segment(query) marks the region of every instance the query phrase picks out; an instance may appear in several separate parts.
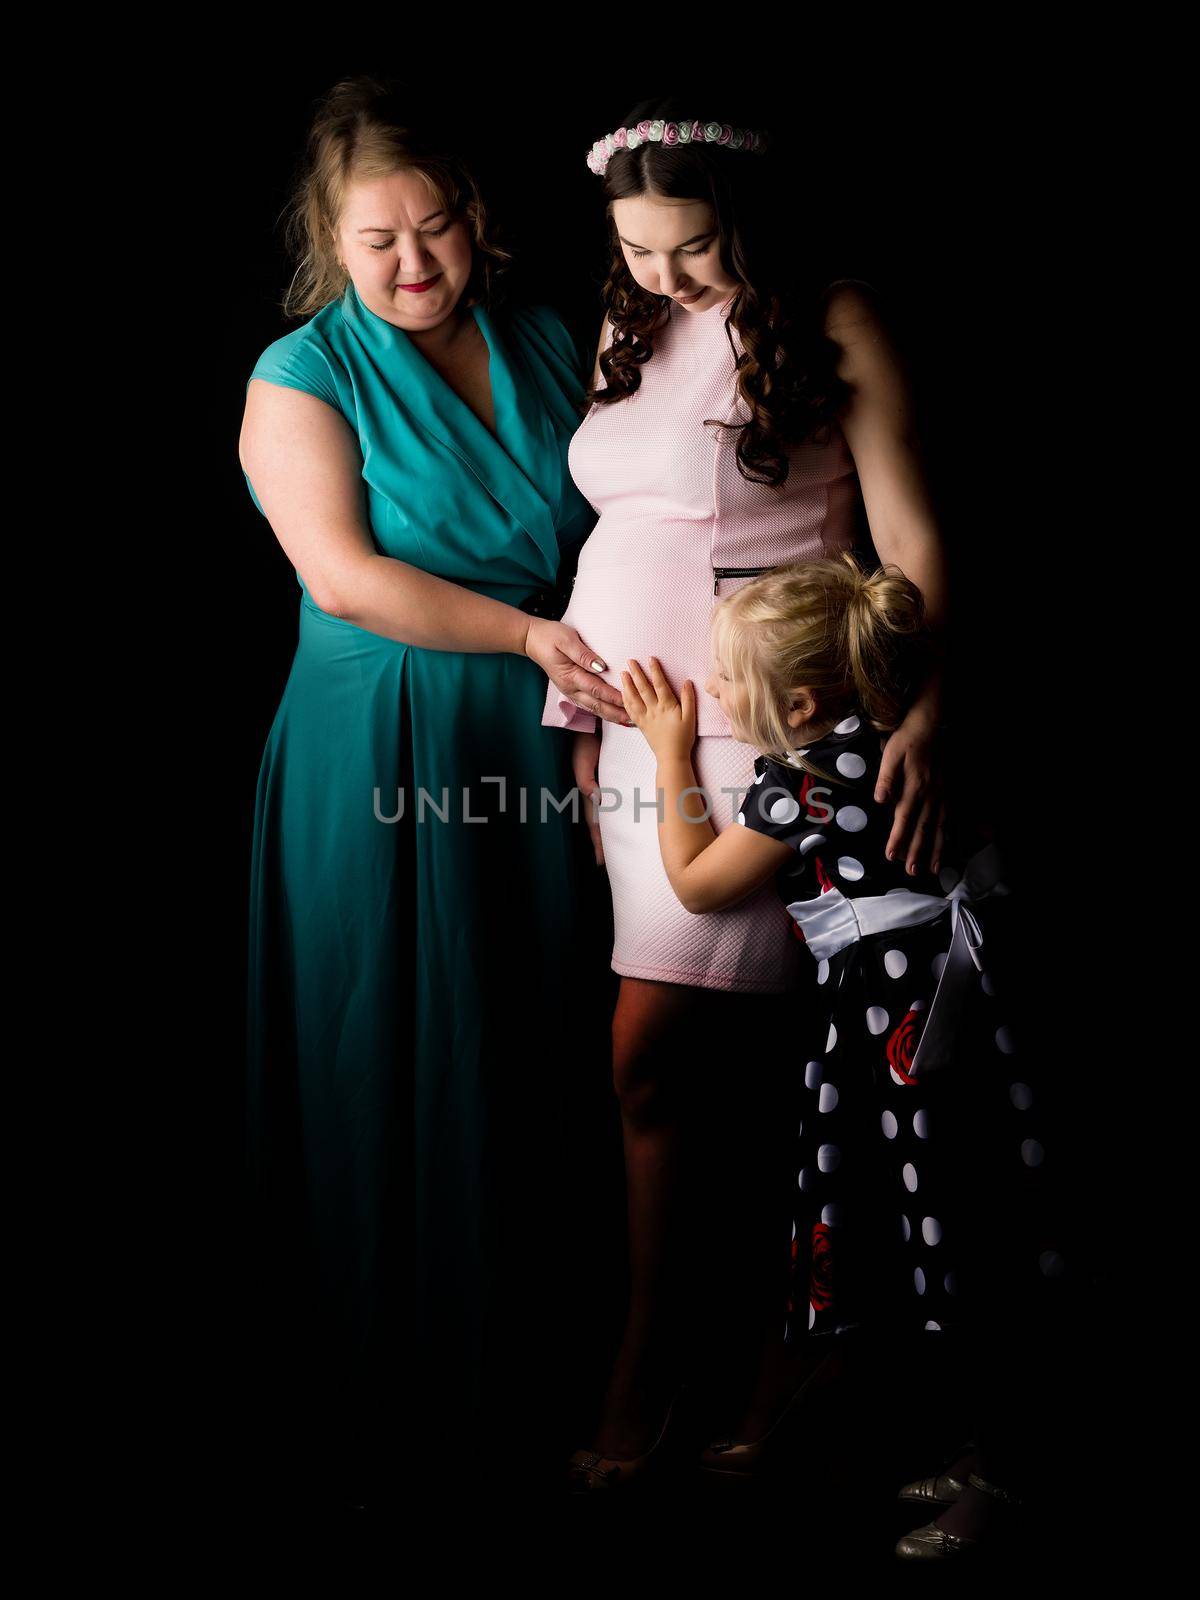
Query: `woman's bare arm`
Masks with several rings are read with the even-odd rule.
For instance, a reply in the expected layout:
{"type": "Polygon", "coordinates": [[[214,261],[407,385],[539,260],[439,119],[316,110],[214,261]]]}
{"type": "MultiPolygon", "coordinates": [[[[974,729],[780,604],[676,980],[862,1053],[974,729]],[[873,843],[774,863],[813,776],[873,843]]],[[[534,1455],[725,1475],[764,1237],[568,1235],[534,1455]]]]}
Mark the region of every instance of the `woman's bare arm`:
{"type": "MultiPolygon", "coordinates": [[[[924,470],[909,379],[899,352],[885,326],[874,297],[854,284],[842,284],[828,297],[824,331],[839,347],[838,375],[849,385],[849,396],[838,418],[857,467],[873,543],[881,563],[896,564],[922,592],[928,619],[937,638],[944,632],[949,600],[945,552],[924,470]]],[[[934,838],[930,864],[935,871],[940,864],[941,811],[928,753],[942,716],[942,672],[940,660],[930,673],[904,721],[885,747],[875,798],[880,803],[889,797],[895,777],[902,771],[904,781],[887,850],[891,857],[906,845],[909,869],[914,872],[927,834],[934,838]]]]}
{"type": "Polygon", "coordinates": [[[572,626],[538,617],[379,552],[370,536],[360,446],[342,415],[315,395],[262,380],[249,382],[238,457],[276,537],[320,609],[375,634],[418,647],[468,653],[512,653],[532,658],[565,694],[587,690],[600,716],[625,721],[621,695],[590,669],[597,655],[572,626]]]}
{"type": "Polygon", "coordinates": [[[360,447],[345,419],[332,407],[309,393],[256,379],[249,384],[239,447],[240,460],[274,533],[319,608],[383,637],[427,648],[473,652],[523,653],[531,617],[517,609],[378,552],[369,534],[360,447]]]}
{"type": "Polygon", "coordinates": [[[852,285],[840,285],[829,298],[824,331],[841,348],[837,374],[849,385],[850,395],[838,419],[855,461],[874,545],[881,562],[897,564],[922,591],[929,620],[936,629],[945,623],[948,601],[945,554],[924,469],[908,373],[872,296],[852,285]]]}

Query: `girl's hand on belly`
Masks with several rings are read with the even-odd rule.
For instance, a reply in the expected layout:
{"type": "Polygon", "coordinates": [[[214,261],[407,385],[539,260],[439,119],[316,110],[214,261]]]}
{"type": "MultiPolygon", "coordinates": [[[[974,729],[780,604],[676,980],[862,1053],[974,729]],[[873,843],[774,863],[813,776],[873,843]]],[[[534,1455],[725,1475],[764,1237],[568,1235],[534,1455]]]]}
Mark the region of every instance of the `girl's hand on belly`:
{"type": "Polygon", "coordinates": [[[696,711],[694,686],[690,680],[684,680],[681,696],[677,698],[657,658],[651,656],[649,679],[635,658],[628,662],[629,671],[621,674],[625,708],[633,722],[640,728],[658,759],[689,759],[696,737],[696,711]]]}
{"type": "Polygon", "coordinates": [[[620,692],[606,683],[597,673],[608,669],[606,665],[573,627],[561,621],[531,617],[525,640],[525,654],[539,665],[560,691],[574,704],[607,720],[630,726],[620,692]]]}

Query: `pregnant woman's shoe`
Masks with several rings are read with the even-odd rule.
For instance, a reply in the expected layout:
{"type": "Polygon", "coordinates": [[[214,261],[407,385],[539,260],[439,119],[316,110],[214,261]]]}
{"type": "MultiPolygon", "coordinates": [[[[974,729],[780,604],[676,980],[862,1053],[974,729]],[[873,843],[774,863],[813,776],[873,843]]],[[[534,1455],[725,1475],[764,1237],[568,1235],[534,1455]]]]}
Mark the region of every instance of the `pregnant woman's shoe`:
{"type": "Polygon", "coordinates": [[[677,1431],[681,1390],[671,1401],[657,1438],[649,1450],[630,1459],[603,1455],[584,1448],[573,1453],[568,1466],[568,1486],[575,1493],[604,1489],[633,1488],[644,1485],[659,1475],[669,1463],[677,1431]]]}
{"type": "Polygon", "coordinates": [[[798,1418],[811,1395],[842,1370],[843,1362],[841,1352],[834,1352],[822,1359],[790,1395],[775,1421],[765,1434],[749,1442],[724,1439],[711,1442],[700,1454],[699,1468],[711,1477],[732,1480],[749,1480],[759,1474],[785,1441],[791,1426],[798,1418]]]}

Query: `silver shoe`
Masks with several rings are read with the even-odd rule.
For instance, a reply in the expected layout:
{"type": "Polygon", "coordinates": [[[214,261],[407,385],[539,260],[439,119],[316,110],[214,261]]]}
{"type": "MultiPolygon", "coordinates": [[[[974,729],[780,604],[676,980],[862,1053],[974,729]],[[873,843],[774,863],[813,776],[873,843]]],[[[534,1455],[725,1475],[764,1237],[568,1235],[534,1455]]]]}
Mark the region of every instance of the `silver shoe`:
{"type": "MultiPolygon", "coordinates": [[[[937,1560],[956,1559],[970,1554],[986,1541],[951,1533],[938,1527],[934,1521],[903,1536],[895,1546],[896,1557],[908,1560],[937,1560]]],[[[1022,1501],[1012,1493],[981,1478],[976,1473],[970,1473],[966,1483],[1014,1507],[1021,1507],[1022,1501]]]]}
{"type": "Polygon", "coordinates": [[[896,1496],[900,1502],[924,1506],[945,1508],[955,1503],[963,1491],[964,1483],[947,1473],[914,1481],[902,1487],[896,1496]]]}

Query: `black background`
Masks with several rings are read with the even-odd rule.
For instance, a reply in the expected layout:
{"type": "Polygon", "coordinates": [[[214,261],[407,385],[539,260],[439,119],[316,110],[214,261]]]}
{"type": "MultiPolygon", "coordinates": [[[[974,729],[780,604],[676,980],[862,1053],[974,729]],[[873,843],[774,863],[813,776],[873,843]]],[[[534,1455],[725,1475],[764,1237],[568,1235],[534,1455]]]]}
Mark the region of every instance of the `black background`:
{"type": "Polygon", "coordinates": [[[728,74],[761,105],[760,126],[784,128],[796,154],[779,212],[800,253],[817,235],[837,271],[878,285],[911,368],[930,477],[951,559],[958,632],[955,751],[1007,833],[1027,901],[1029,1003],[1043,1024],[1047,1057],[1060,1061],[1075,1136],[1070,1184],[1095,1207],[1095,1269],[1109,1270],[1097,1067],[1107,1047],[1104,1007],[1075,1003],[1095,991],[1098,956],[1063,938],[1056,916],[1068,881],[1076,916],[1096,926],[1103,893],[1091,867],[1102,822],[1089,798],[1106,723],[1098,578],[1082,559],[1091,518],[1104,516],[1103,453],[1094,411],[1110,355],[1104,253],[1105,123],[1080,131],[1077,79],[1067,58],[1007,36],[950,69],[941,40],[819,40],[799,25],[750,37],[723,24],[685,60],[659,15],[596,18],[596,37],[549,47],[535,67],[513,38],[464,36],[454,51],[379,47],[209,61],[179,84],[179,109],[196,162],[176,213],[197,270],[165,352],[187,351],[185,391],[171,413],[172,451],[158,466],[170,488],[171,632],[163,702],[191,708],[187,727],[163,743],[163,769],[186,773],[196,827],[167,829],[171,956],[159,985],[183,1092],[171,1110],[164,1173],[171,1278],[182,1278],[171,1338],[196,1382],[179,1404],[210,1433],[237,1440],[244,1401],[238,1275],[244,1004],[250,831],[259,759],[295,648],[298,592],[294,573],[250,499],[236,454],[245,383],[260,351],[289,328],[277,306],[288,277],[278,222],[315,98],[337,78],[360,71],[403,73],[456,109],[464,138],[519,257],[519,294],[557,306],[586,346],[599,330],[603,247],[600,183],[584,166],[584,152],[641,94],[695,89],[698,116],[719,115],[728,74]],[[663,36],[656,48],[623,49],[613,29],[636,26],[663,36]]]}

